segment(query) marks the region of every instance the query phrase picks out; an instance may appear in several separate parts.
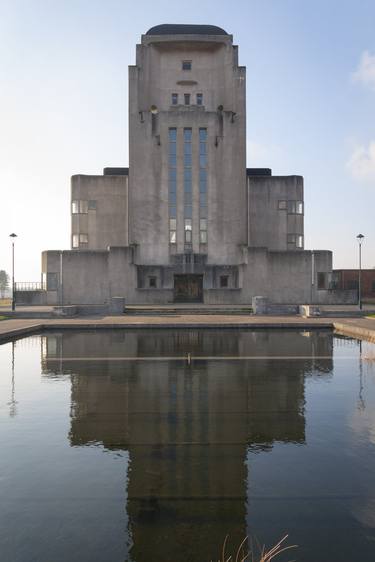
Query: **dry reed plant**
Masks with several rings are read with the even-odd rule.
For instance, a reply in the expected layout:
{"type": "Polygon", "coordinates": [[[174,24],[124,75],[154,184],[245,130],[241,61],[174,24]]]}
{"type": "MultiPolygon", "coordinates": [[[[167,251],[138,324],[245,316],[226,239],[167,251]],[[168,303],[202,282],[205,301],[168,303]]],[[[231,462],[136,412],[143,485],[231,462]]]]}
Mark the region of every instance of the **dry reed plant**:
{"type": "Polygon", "coordinates": [[[252,547],[250,549],[245,555],[244,552],[244,546],[248,538],[246,536],[238,548],[235,558],[231,555],[227,556],[226,551],[226,547],[228,538],[228,534],[224,540],[221,559],[217,562],[269,562],[278,556],[283,552],[298,547],[295,545],[283,546],[289,535],[286,535],[275,545],[267,551],[265,547],[259,548],[259,555],[254,555],[252,547]]]}
{"type": "Polygon", "coordinates": [[[366,354],[364,357],[363,355],[363,360],[367,362],[375,362],[375,352],[370,352],[372,353],[366,354]]]}

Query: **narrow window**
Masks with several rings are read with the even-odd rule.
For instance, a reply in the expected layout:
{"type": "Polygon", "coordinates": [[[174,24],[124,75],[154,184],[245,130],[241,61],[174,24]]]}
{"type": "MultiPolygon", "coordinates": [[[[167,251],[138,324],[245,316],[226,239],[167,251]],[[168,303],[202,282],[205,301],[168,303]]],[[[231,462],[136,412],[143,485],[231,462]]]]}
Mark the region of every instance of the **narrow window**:
{"type": "Polygon", "coordinates": [[[184,144],[184,170],[183,174],[184,184],[184,237],[185,249],[190,250],[192,243],[192,128],[184,128],[183,132],[184,144]]]}
{"type": "Polygon", "coordinates": [[[169,142],[168,146],[169,158],[169,175],[168,179],[169,185],[169,244],[176,244],[176,237],[177,225],[176,216],[177,194],[177,161],[176,157],[177,147],[177,128],[169,128],[169,142]]]}
{"type": "Polygon", "coordinates": [[[190,94],[186,93],[184,95],[184,104],[186,105],[190,105],[190,94]]]}
{"type": "Polygon", "coordinates": [[[288,200],[287,203],[288,214],[295,214],[296,212],[296,201],[292,200],[288,200]]]}
{"type": "Polygon", "coordinates": [[[207,231],[200,231],[200,243],[202,244],[206,244],[207,242],[207,231]]]}
{"type": "Polygon", "coordinates": [[[190,244],[192,243],[192,219],[185,219],[185,243],[190,244]]]}
{"type": "Polygon", "coordinates": [[[88,244],[88,235],[86,234],[80,234],[79,237],[79,243],[80,245],[84,245],[88,244]]]}
{"type": "Polygon", "coordinates": [[[172,105],[177,105],[178,103],[178,94],[176,93],[172,93],[171,97],[172,99],[172,105]]]}
{"type": "Polygon", "coordinates": [[[203,105],[203,94],[201,93],[197,93],[196,96],[196,101],[197,105],[203,105]]]}
{"type": "Polygon", "coordinates": [[[207,128],[200,128],[199,131],[199,218],[200,232],[199,236],[200,244],[207,244],[207,128]]]}
{"type": "Polygon", "coordinates": [[[149,288],[156,288],[157,286],[157,278],[155,276],[151,276],[150,278],[149,276],[149,288]]]}
{"type": "Polygon", "coordinates": [[[79,200],[73,200],[72,203],[72,214],[78,214],[79,212],[79,200]]]}
{"type": "Polygon", "coordinates": [[[77,234],[73,234],[72,237],[72,247],[74,248],[78,248],[79,246],[79,235],[77,234]]]}
{"type": "Polygon", "coordinates": [[[296,237],[295,234],[287,234],[287,243],[290,244],[295,245],[296,241],[296,237]]]}
{"type": "Polygon", "coordinates": [[[303,201],[297,201],[296,204],[296,213],[299,214],[303,214],[303,201]]]}
{"type": "Polygon", "coordinates": [[[186,60],[182,61],[182,70],[186,71],[190,71],[192,68],[192,61],[190,60],[186,60]]]}
{"type": "Polygon", "coordinates": [[[296,235],[296,247],[299,248],[303,248],[303,236],[301,235],[296,235]]]}
{"type": "Polygon", "coordinates": [[[50,291],[56,291],[58,288],[58,273],[48,272],[47,273],[47,290],[50,291]]]}
{"type": "Polygon", "coordinates": [[[221,275],[220,278],[220,288],[227,288],[229,284],[229,277],[226,275],[221,275]]]}
{"type": "Polygon", "coordinates": [[[326,289],[326,274],[323,272],[318,272],[317,275],[317,285],[318,290],[322,290],[326,289]]]}
{"type": "Polygon", "coordinates": [[[287,208],[287,201],[285,200],[279,200],[278,203],[278,210],[286,210],[287,208]]]}
{"type": "Polygon", "coordinates": [[[79,212],[82,214],[87,214],[88,210],[88,201],[86,200],[80,200],[80,207],[79,212]]]}

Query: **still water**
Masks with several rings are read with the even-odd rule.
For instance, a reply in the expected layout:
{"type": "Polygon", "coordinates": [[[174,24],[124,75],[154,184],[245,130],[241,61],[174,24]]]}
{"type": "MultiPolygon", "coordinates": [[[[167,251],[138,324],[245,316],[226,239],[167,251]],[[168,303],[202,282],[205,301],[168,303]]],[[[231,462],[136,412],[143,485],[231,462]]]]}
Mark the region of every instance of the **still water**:
{"type": "Polygon", "coordinates": [[[271,546],[288,532],[290,544],[300,545],[279,561],[294,559],[305,562],[374,562],[375,558],[375,345],[333,335],[330,331],[258,331],[234,330],[128,331],[53,332],[0,345],[0,561],[5,562],[207,562],[218,559],[224,538],[229,533],[231,545],[238,545],[247,534],[254,542],[271,546]]]}

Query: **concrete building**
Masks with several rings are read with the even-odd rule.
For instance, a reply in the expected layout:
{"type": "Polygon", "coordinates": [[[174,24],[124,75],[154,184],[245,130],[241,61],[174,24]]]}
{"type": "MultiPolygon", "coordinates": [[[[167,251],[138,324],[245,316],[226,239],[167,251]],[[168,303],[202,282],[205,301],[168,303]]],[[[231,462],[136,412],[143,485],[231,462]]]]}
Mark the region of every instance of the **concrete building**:
{"type": "Polygon", "coordinates": [[[101,176],[73,175],[71,186],[71,251],[45,251],[41,259],[46,304],[106,304],[115,296],[125,297],[127,303],[203,302],[208,304],[249,303],[254,295],[262,295],[278,303],[324,303],[338,301],[343,297],[330,290],[333,254],[329,251],[304,251],[304,209],[303,178],[299,176],[273,176],[271,169],[246,169],[246,68],[238,65],[238,48],[224,29],[206,25],[160,25],[150,29],[141,39],[136,51],[136,64],[129,67],[129,168],[105,168],[101,176]],[[317,278],[325,280],[318,287],[317,278]]]}

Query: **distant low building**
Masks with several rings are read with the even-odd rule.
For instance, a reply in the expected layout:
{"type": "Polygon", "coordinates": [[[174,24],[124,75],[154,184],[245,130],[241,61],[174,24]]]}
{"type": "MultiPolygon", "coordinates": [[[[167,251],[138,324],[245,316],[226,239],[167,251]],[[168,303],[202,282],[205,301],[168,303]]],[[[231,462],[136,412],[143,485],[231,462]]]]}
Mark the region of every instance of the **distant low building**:
{"type": "Polygon", "coordinates": [[[238,65],[238,49],[227,32],[215,26],[197,25],[158,25],[143,35],[136,51],[136,65],[129,67],[129,168],[105,168],[102,175],[73,175],[71,186],[71,251],[44,251],[42,258],[43,283],[47,304],[104,304],[115,296],[124,296],[128,303],[204,302],[211,304],[248,304],[253,296],[261,295],[279,303],[321,303],[334,302],[344,297],[332,291],[332,253],[327,250],[304,250],[304,205],[303,178],[297,175],[273,176],[270,169],[246,168],[246,68],[238,65]]]}
{"type": "MultiPolygon", "coordinates": [[[[338,269],[333,271],[332,279],[334,288],[338,290],[354,290],[358,291],[359,285],[359,269],[338,269]]],[[[361,292],[362,298],[375,300],[375,269],[361,269],[361,292]]]]}

